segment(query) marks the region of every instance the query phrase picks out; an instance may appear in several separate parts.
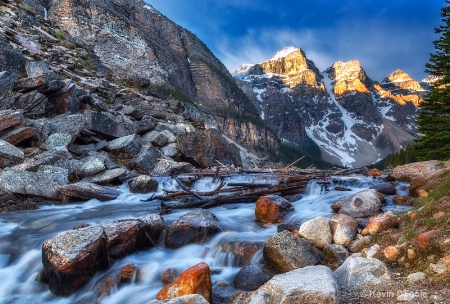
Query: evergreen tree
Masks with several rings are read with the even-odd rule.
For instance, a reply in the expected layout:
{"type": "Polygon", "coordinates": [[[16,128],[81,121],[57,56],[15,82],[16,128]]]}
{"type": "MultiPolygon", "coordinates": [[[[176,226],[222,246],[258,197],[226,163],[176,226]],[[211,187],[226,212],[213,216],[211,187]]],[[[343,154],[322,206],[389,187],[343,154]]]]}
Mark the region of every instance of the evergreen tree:
{"type": "Polygon", "coordinates": [[[436,33],[440,34],[440,38],[434,42],[435,49],[435,53],[430,55],[429,63],[426,64],[426,72],[437,79],[431,86],[431,91],[426,95],[425,100],[421,104],[423,111],[419,114],[417,124],[418,122],[419,131],[424,135],[417,139],[415,148],[418,160],[424,160],[435,159],[446,160],[450,158],[450,0],[445,0],[447,5],[441,9],[441,14],[443,23],[440,27],[435,29],[436,33]]]}

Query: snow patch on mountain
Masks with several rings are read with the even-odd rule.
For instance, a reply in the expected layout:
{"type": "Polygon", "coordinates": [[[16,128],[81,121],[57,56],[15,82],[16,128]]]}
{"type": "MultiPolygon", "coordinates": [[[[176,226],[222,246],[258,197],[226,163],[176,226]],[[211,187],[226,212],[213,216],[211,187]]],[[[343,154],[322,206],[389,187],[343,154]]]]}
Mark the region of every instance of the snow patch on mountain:
{"type": "Polygon", "coordinates": [[[294,52],[298,51],[299,49],[295,47],[291,46],[289,47],[287,47],[282,50],[277,52],[271,59],[272,60],[277,60],[281,58],[283,58],[294,52]]]}

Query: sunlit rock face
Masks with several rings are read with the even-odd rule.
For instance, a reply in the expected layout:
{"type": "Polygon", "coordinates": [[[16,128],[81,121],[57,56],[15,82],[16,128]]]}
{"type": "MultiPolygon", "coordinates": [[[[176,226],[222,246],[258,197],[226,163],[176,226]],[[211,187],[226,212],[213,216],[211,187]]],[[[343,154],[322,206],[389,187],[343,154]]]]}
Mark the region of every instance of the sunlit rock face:
{"type": "Polygon", "coordinates": [[[321,73],[301,49],[290,47],[278,52],[272,59],[256,64],[247,64],[240,67],[234,75],[238,84],[259,111],[260,116],[273,131],[280,137],[301,146],[308,145],[310,138],[320,147],[324,159],[330,162],[346,166],[360,166],[378,161],[388,154],[410,143],[417,133],[415,122],[418,108],[425,92],[422,86],[402,71],[396,71],[379,83],[370,78],[357,60],[346,62],[337,62],[331,67],[321,73]]]}

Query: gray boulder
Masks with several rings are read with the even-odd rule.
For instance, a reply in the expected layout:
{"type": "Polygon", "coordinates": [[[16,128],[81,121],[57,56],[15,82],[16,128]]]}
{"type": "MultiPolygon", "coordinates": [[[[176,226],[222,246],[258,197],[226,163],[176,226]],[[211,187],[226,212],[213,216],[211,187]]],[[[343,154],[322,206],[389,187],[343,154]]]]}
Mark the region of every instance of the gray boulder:
{"type": "Polygon", "coordinates": [[[97,174],[106,170],[105,164],[104,164],[103,160],[93,155],[90,156],[86,157],[81,160],[82,164],[79,170],[79,173],[80,177],[88,177],[97,174]]]}
{"type": "Polygon", "coordinates": [[[55,134],[51,134],[41,145],[42,150],[43,149],[50,150],[66,150],[68,145],[70,144],[72,140],[72,136],[70,134],[64,133],[53,133],[55,134]]]}
{"type": "Polygon", "coordinates": [[[50,72],[49,68],[47,64],[41,61],[28,61],[25,63],[25,67],[28,77],[34,77],[39,76],[50,73],[50,72]]]}
{"type": "Polygon", "coordinates": [[[266,243],[263,250],[264,261],[270,266],[272,266],[282,272],[287,272],[295,269],[318,264],[323,260],[323,254],[311,244],[303,238],[295,236],[291,233],[287,231],[283,231],[272,236],[266,243]]]}
{"type": "Polygon", "coordinates": [[[57,133],[63,133],[70,134],[72,142],[87,125],[87,121],[84,115],[80,114],[63,114],[52,118],[49,122],[49,128],[50,134],[57,133]]]}
{"type": "Polygon", "coordinates": [[[97,199],[101,201],[105,201],[112,200],[118,197],[121,193],[121,191],[111,187],[102,186],[91,183],[85,182],[79,182],[59,187],[59,190],[64,201],[67,201],[74,198],[77,199],[89,200],[90,199],[97,199]]]}
{"type": "Polygon", "coordinates": [[[318,266],[310,266],[281,274],[275,276],[256,291],[254,295],[265,293],[270,294],[270,299],[267,303],[287,304],[298,303],[319,303],[336,304],[341,303],[341,297],[338,284],[331,270],[325,266],[320,265],[318,266]]]}
{"type": "Polygon", "coordinates": [[[350,216],[343,214],[338,214],[332,216],[330,220],[330,226],[333,237],[333,243],[345,246],[351,245],[350,244],[356,235],[358,226],[358,222],[350,216]]]}
{"type": "Polygon", "coordinates": [[[3,110],[1,111],[0,112],[0,131],[2,131],[6,129],[20,124],[24,121],[23,112],[20,110],[3,110]]]}
{"type": "Polygon", "coordinates": [[[349,197],[344,197],[340,199],[335,203],[331,206],[334,211],[340,214],[346,214],[354,218],[361,217],[361,218],[368,217],[378,214],[380,212],[381,206],[384,201],[384,196],[380,193],[373,189],[369,189],[357,193],[349,197]]]}
{"type": "Polygon", "coordinates": [[[105,136],[111,138],[117,138],[125,136],[132,134],[125,126],[117,117],[110,113],[106,112],[98,112],[92,111],[88,117],[88,124],[89,130],[94,132],[105,136]]]}
{"type": "Polygon", "coordinates": [[[327,244],[332,243],[332,236],[329,223],[325,218],[321,216],[307,221],[301,225],[298,231],[299,235],[307,240],[311,243],[318,248],[323,248],[327,244]]]}
{"type": "Polygon", "coordinates": [[[14,169],[19,170],[36,172],[40,166],[45,165],[52,165],[59,161],[63,159],[72,159],[71,155],[67,151],[59,150],[54,150],[50,151],[46,151],[41,153],[30,159],[25,160],[25,161],[18,165],[14,166],[14,169]]]}
{"type": "Polygon", "coordinates": [[[344,264],[339,267],[335,272],[335,276],[337,279],[339,286],[346,288],[360,288],[369,285],[376,285],[390,282],[392,279],[391,272],[384,263],[377,259],[373,258],[352,257],[345,260],[344,264]]]}
{"type": "Polygon", "coordinates": [[[24,116],[29,117],[37,116],[41,116],[49,111],[53,107],[49,102],[48,98],[43,94],[37,91],[32,91],[24,94],[19,93],[14,102],[13,107],[17,109],[23,109],[24,113],[24,116]]]}
{"type": "Polygon", "coordinates": [[[18,148],[12,145],[5,141],[0,139],[0,168],[10,167],[18,164],[24,161],[24,153],[18,148]]]}
{"type": "Polygon", "coordinates": [[[120,167],[113,169],[104,171],[98,174],[91,176],[85,178],[80,181],[85,182],[86,182],[98,184],[102,185],[107,184],[120,184],[125,177],[129,174],[129,170],[125,168],[120,167]]]}
{"type": "Polygon", "coordinates": [[[331,264],[336,264],[334,263],[342,264],[350,255],[350,253],[344,246],[336,244],[328,244],[323,247],[323,253],[326,261],[331,264]]]}
{"type": "Polygon", "coordinates": [[[120,159],[128,159],[133,157],[140,152],[142,146],[142,142],[141,138],[137,135],[129,135],[122,137],[118,138],[110,142],[106,148],[113,155],[120,159]]]}
{"type": "Polygon", "coordinates": [[[151,177],[147,175],[139,175],[128,182],[129,187],[131,192],[136,193],[143,193],[156,192],[158,188],[159,184],[156,180],[151,177]]]}
{"type": "Polygon", "coordinates": [[[266,267],[262,264],[251,264],[245,267],[244,267],[238,272],[234,278],[233,282],[235,288],[246,291],[253,291],[257,289],[272,278],[276,273],[275,273],[266,267]]]}
{"type": "Polygon", "coordinates": [[[149,175],[153,170],[158,162],[158,158],[161,157],[161,153],[154,147],[150,144],[144,144],[138,154],[128,161],[128,166],[132,169],[134,169],[141,174],[149,175]]]}
{"type": "Polygon", "coordinates": [[[382,183],[376,184],[370,187],[369,189],[373,189],[385,195],[394,195],[396,194],[396,190],[394,185],[393,184],[388,182],[386,182],[382,183]]]}
{"type": "Polygon", "coordinates": [[[216,216],[209,211],[205,210],[198,211],[192,211],[182,216],[173,223],[167,227],[165,243],[168,248],[178,248],[187,244],[194,243],[201,243],[209,239],[216,234],[222,232],[222,229],[219,224],[216,216]]]}
{"type": "Polygon", "coordinates": [[[153,176],[170,176],[177,175],[183,173],[187,173],[192,172],[193,167],[190,163],[182,162],[176,162],[168,160],[160,160],[152,171],[150,175],[153,176]]]}

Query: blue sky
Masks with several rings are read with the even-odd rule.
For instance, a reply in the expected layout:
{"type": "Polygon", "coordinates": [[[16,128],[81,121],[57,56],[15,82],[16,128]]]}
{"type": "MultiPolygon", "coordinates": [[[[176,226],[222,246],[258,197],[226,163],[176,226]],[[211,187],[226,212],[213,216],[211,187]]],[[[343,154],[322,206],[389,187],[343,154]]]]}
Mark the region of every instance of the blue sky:
{"type": "Polygon", "coordinates": [[[324,70],[337,61],[359,60],[370,78],[380,81],[396,69],[402,69],[418,81],[425,78],[424,66],[429,59],[429,53],[434,52],[433,41],[438,38],[433,29],[441,25],[440,8],[446,5],[444,0],[312,0],[305,1],[285,0],[274,1],[255,0],[144,0],[172,20],[197,35],[227,67],[232,72],[243,63],[258,63],[271,58],[277,51],[289,46],[302,48],[309,59],[313,60],[320,70],[324,70]]]}

